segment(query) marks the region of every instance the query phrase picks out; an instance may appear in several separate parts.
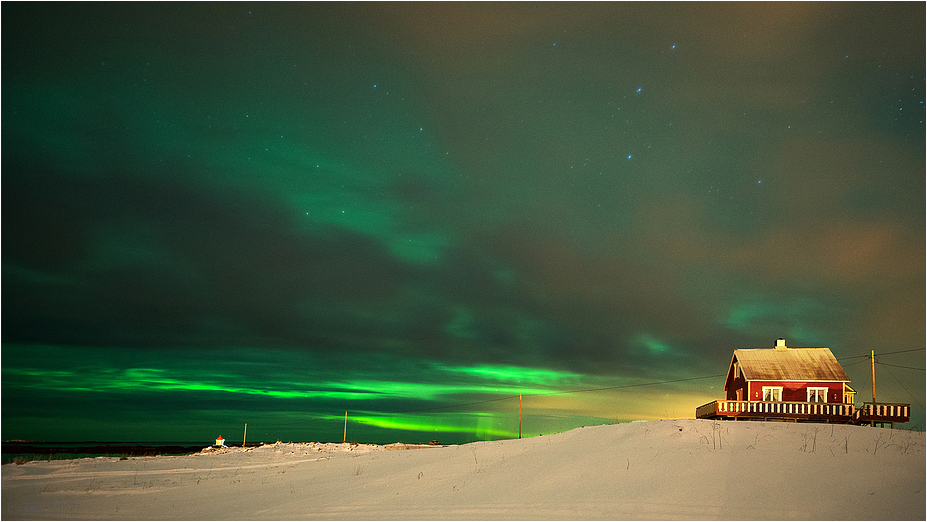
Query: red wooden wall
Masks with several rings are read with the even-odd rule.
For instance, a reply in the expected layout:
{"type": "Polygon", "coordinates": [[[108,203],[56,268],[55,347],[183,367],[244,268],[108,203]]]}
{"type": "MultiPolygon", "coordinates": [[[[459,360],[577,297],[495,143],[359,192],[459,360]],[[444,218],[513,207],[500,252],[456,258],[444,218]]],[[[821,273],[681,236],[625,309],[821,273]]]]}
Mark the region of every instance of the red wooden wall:
{"type": "MultiPolygon", "coordinates": [[[[828,388],[827,403],[843,403],[843,383],[839,382],[806,382],[772,381],[752,381],[749,383],[750,391],[750,395],[748,399],[745,393],[745,400],[751,400],[755,401],[762,400],[762,388],[765,386],[783,386],[782,401],[806,402],[808,398],[806,389],[809,387],[822,388],[828,388]]],[[[729,400],[731,394],[729,390],[729,400]]]]}

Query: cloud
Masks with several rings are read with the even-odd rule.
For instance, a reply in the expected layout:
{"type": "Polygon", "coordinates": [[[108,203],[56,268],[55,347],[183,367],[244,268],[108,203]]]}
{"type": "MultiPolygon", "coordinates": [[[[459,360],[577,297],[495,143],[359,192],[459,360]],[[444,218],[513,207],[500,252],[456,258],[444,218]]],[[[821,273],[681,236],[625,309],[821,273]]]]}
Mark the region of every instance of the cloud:
{"type": "Polygon", "coordinates": [[[284,204],[272,196],[211,187],[204,189],[170,179],[150,181],[132,175],[89,179],[47,171],[33,179],[24,171],[9,169],[5,197],[14,203],[4,208],[16,218],[4,221],[4,232],[14,240],[4,252],[4,296],[20,304],[3,315],[11,320],[5,332],[10,340],[130,344],[197,343],[204,338],[215,335],[215,342],[250,342],[258,338],[271,342],[312,344],[312,322],[300,309],[319,299],[333,304],[362,300],[373,303],[392,297],[409,275],[403,265],[372,237],[334,227],[315,235],[304,233],[284,204]],[[16,240],[27,218],[43,232],[38,240],[16,240]],[[50,240],[56,236],[68,236],[59,245],[50,240]],[[48,328],[48,317],[56,317],[54,327],[48,328]]]}
{"type": "MultiPolygon", "coordinates": [[[[422,397],[444,405],[528,387],[537,390],[712,375],[729,362],[731,348],[769,345],[776,336],[847,351],[875,343],[906,348],[923,336],[923,123],[923,8],[917,4],[801,5],[766,4],[396,5],[308,4],[217,10],[214,6],[170,6],[167,11],[136,5],[94,9],[13,7],[23,30],[4,42],[18,50],[4,67],[3,231],[4,370],[71,372],[53,383],[81,383],[83,363],[109,377],[131,375],[170,405],[218,417],[261,408],[299,425],[289,394],[308,389],[326,416],[365,402],[365,415],[421,407],[422,397]]],[[[644,418],[660,408],[661,392],[610,391],[606,400],[644,418]]],[[[473,428],[491,434],[502,416],[474,416],[473,428]]],[[[581,399],[583,416],[611,418],[593,399],[581,399]]],[[[546,397],[551,425],[570,401],[546,397]]],[[[49,406],[55,398],[33,385],[30,394],[49,406]]],[[[691,383],[676,395],[709,393],[691,383]]],[[[122,412],[143,404],[126,397],[122,412]]],[[[17,385],[36,376],[9,374],[17,385]]]]}

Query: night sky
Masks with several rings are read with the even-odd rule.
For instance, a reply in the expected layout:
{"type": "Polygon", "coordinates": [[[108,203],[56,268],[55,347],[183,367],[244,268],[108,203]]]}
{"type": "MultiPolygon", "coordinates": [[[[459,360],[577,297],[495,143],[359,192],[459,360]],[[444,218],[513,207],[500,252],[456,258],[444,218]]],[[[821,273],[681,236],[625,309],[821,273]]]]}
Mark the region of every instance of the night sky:
{"type": "Polygon", "coordinates": [[[723,377],[735,348],[771,348],[780,336],[792,347],[830,347],[851,378],[860,402],[871,400],[869,350],[877,354],[877,401],[912,403],[912,427],[925,428],[925,3],[609,3],[605,4],[171,3],[4,3],[2,7],[2,439],[151,441],[240,442],[245,422],[249,441],[341,441],[348,411],[347,439],[362,442],[463,441],[517,437],[520,393],[525,436],[602,423],[693,417],[697,406],[723,397],[723,377]]]}

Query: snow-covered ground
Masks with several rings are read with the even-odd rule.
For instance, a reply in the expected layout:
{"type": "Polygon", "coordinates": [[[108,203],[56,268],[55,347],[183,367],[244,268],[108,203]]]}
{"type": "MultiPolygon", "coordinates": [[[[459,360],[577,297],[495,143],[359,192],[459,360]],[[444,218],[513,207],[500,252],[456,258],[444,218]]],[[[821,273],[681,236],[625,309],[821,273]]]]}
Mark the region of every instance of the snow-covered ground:
{"type": "Polygon", "coordinates": [[[280,444],[175,457],[102,458],[9,464],[2,467],[2,519],[402,519],[406,520],[569,519],[710,519],[925,520],[925,433],[842,425],[712,421],[687,419],[587,427],[559,434],[520,439],[393,451],[387,446],[305,443],[280,444]]]}

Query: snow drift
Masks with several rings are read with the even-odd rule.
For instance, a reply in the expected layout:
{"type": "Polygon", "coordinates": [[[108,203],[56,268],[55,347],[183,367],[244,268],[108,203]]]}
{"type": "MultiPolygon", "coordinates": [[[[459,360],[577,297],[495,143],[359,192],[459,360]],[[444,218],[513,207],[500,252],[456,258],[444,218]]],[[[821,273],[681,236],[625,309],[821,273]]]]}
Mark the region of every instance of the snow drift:
{"type": "Polygon", "coordinates": [[[303,443],[278,444],[246,449],[234,448],[180,457],[101,458],[5,465],[2,469],[3,519],[469,519],[714,519],[925,520],[925,433],[846,425],[711,421],[686,419],[588,427],[548,436],[396,451],[400,446],[303,443]]]}

